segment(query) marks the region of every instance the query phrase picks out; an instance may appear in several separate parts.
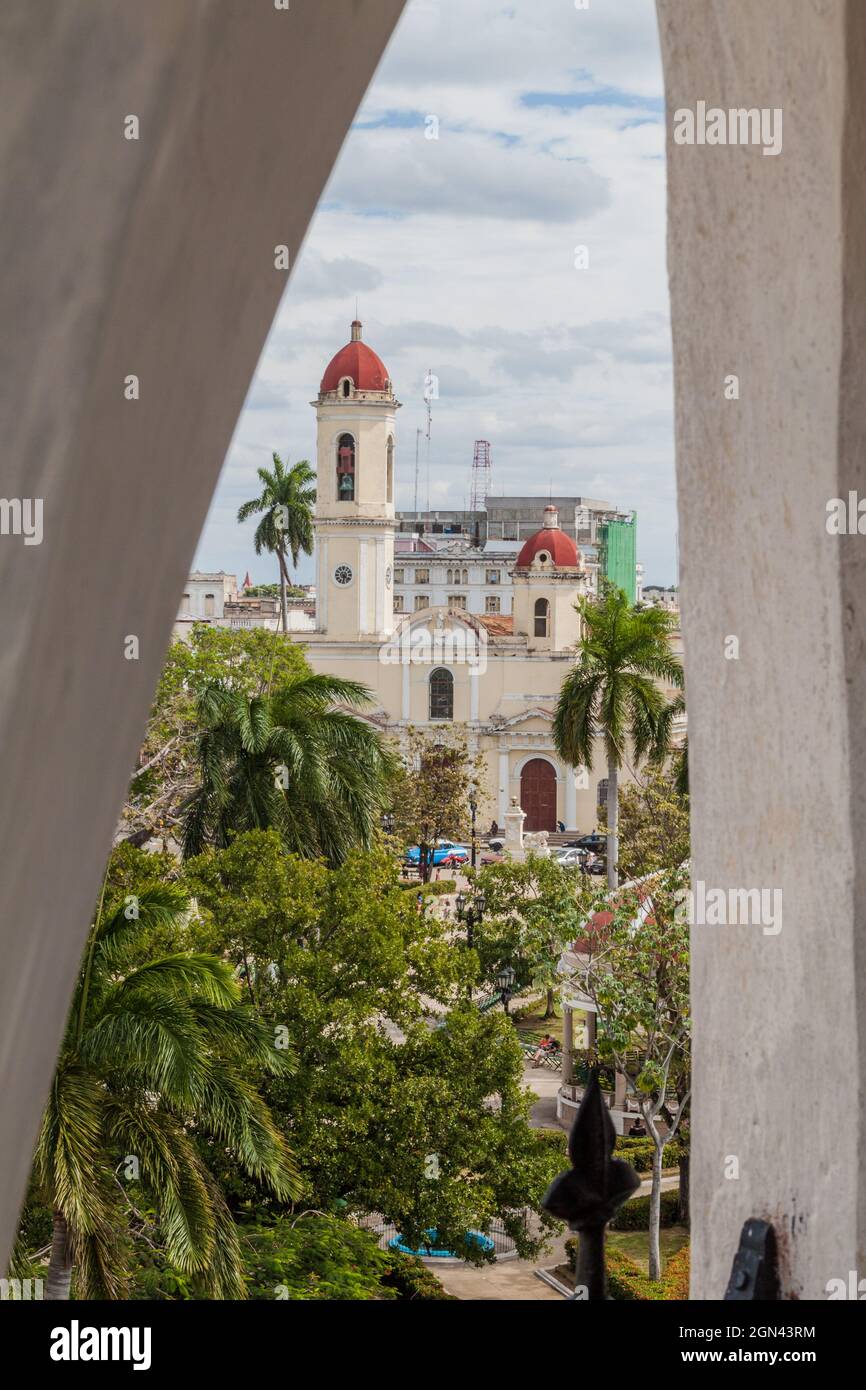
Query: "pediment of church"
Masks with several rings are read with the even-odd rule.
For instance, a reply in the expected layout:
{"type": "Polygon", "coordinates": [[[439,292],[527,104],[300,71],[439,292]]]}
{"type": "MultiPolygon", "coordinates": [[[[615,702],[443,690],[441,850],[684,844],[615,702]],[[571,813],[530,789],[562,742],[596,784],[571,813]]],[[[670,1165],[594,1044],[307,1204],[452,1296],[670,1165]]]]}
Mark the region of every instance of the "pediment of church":
{"type": "Polygon", "coordinates": [[[491,722],[502,728],[514,728],[519,727],[528,732],[536,731],[541,732],[549,732],[553,719],[553,711],[534,705],[507,717],[499,712],[492,717],[491,722]]]}

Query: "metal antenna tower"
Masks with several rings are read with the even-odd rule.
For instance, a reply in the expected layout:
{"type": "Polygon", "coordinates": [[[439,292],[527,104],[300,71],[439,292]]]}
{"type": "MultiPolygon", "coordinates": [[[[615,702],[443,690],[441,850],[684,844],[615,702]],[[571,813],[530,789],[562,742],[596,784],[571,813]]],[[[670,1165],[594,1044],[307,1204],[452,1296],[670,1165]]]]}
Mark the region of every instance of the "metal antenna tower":
{"type": "Polygon", "coordinates": [[[419,426],[416,430],[415,471],[414,498],[414,509],[417,521],[419,498],[419,459],[420,439],[423,432],[419,426]]]}
{"type": "Polygon", "coordinates": [[[485,440],[476,440],[474,446],[470,511],[475,512],[485,509],[487,496],[490,489],[492,468],[491,449],[490,441],[485,440]]]}
{"type": "Polygon", "coordinates": [[[424,396],[426,407],[426,510],[430,511],[430,448],[432,424],[432,400],[438,393],[438,382],[430,367],[425,379],[424,396]]]}

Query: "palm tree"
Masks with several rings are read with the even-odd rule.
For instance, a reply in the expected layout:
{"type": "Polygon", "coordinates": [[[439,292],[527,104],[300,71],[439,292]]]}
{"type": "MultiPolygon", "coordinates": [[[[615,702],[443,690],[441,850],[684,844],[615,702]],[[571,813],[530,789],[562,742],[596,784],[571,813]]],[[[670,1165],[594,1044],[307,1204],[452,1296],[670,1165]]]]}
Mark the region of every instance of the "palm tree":
{"type": "Polygon", "coordinates": [[[685,698],[681,691],[667,706],[663,715],[663,735],[665,743],[665,753],[662,757],[663,762],[668,753],[672,756],[673,787],[679,796],[686,797],[689,793],[688,766],[688,740],[686,736],[679,745],[671,744],[671,736],[675,722],[686,711],[685,698]]]}
{"type": "Polygon", "coordinates": [[[254,540],[256,555],[264,550],[277,555],[279,565],[282,626],[284,632],[288,632],[287,599],[288,571],[286,553],[291,552],[293,568],[297,568],[299,554],[313,554],[313,506],[316,500],[315,473],[308,460],[301,460],[287,468],[277,453],[273,453],[273,471],[259,467],[256,472],[263,486],[261,495],[244,503],[239,509],[237,518],[239,523],[258,513],[264,513],[255,531],[254,540]]]}
{"type": "Polygon", "coordinates": [[[674,622],[668,613],[657,608],[639,609],[630,606],[625,592],[611,585],[599,600],[583,599],[577,604],[583,623],[577,663],[563,682],[555,715],[553,733],[556,750],[567,763],[592,769],[594,738],[604,739],[608,772],[607,811],[607,872],[609,889],[618,886],[618,773],[630,745],[635,766],[646,757],[660,758],[667,749],[669,724],[666,714],[668,703],[657,682],[662,679],[679,688],[683,682],[682,667],[670,650],[669,637],[674,622]]]}
{"type": "Polygon", "coordinates": [[[133,1173],[154,1204],[168,1259],[216,1299],[245,1297],[238,1235],[223,1197],[196,1144],[196,1132],[225,1145],[248,1174],[263,1183],[282,1201],[297,1195],[299,1182],[289,1153],[249,1075],[254,1068],[275,1072],[287,1065],[266,1024],[240,1002],[240,987],[229,964],[211,955],[181,953],[148,960],[143,937],[155,927],[178,928],[188,915],[188,902],[177,887],[159,886],[140,893],[131,916],[131,900],[95,923],[91,930],[36,1151],[34,1173],[38,1191],[53,1213],[53,1232],[45,1297],[68,1300],[74,1266],[78,1297],[123,1296],[123,1250],[135,1212],[118,1170],[134,1156],[138,1166],[133,1173]]]}
{"type": "Polygon", "coordinates": [[[203,727],[197,750],[200,784],[188,807],[183,830],[183,856],[201,854],[207,846],[225,847],[233,833],[254,829],[279,829],[287,848],[306,857],[322,857],[332,865],[340,864],[352,848],[371,846],[379,830],[391,780],[396,773],[396,761],[378,732],[349,711],[368,705],[372,695],[362,684],[324,674],[310,674],[286,685],[274,694],[250,698],[217,682],[204,688],[198,699],[198,715],[203,727]]]}

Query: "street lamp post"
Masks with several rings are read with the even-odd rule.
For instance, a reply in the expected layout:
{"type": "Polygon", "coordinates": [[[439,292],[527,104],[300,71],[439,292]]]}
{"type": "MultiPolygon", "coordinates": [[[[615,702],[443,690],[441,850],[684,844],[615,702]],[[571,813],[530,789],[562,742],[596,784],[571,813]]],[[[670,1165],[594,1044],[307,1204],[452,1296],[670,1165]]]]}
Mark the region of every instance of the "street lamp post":
{"type": "Polygon", "coordinates": [[[467,933],[466,938],[467,947],[471,949],[474,945],[473,928],[481,924],[485,905],[485,896],[483,892],[477,892],[470,896],[461,892],[456,895],[456,908],[458,920],[465,924],[467,933]]]}
{"type": "Polygon", "coordinates": [[[469,803],[471,814],[471,866],[474,870],[476,866],[476,825],[477,803],[474,797],[470,797],[469,803]]]}
{"type": "Polygon", "coordinates": [[[509,1005],[513,995],[513,986],[516,978],[515,973],[512,967],[507,966],[499,970],[497,977],[497,983],[506,1016],[509,1016],[509,1005]]]}

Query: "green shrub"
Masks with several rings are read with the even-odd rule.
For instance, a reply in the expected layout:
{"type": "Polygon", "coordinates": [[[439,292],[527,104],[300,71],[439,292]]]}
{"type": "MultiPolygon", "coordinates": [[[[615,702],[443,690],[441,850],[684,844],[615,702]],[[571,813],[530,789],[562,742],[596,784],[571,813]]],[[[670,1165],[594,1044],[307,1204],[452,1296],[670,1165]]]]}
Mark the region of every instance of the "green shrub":
{"type": "Polygon", "coordinates": [[[386,1288],[394,1288],[400,1300],[441,1300],[456,1301],[453,1296],[448,1294],[433,1273],[419,1258],[394,1251],[390,1267],[383,1277],[382,1282],[386,1288]]]}
{"type": "MultiPolygon", "coordinates": [[[[660,1281],[651,1281],[629,1256],[618,1250],[606,1249],[606,1270],[608,1282],[608,1296],[615,1301],[674,1301],[689,1300],[690,1247],[686,1245],[671,1257],[660,1281]]],[[[578,1243],[577,1236],[565,1241],[566,1254],[572,1273],[576,1272],[577,1247],[578,1243]]]]}
{"type": "MultiPolygon", "coordinates": [[[[640,1173],[651,1173],[655,1147],[651,1139],[618,1137],[615,1146],[615,1155],[624,1159],[640,1173]]],[[[682,1155],[682,1147],[675,1140],[665,1146],[663,1157],[664,1168],[674,1168],[678,1166],[682,1155]]]]}
{"type": "Polygon", "coordinates": [[[606,1253],[606,1267],[608,1282],[608,1294],[611,1299],[618,1301],[651,1301],[663,1299],[662,1286],[650,1280],[629,1257],[622,1252],[611,1249],[606,1253]]]}
{"type": "Polygon", "coordinates": [[[671,1257],[664,1272],[662,1282],[665,1289],[665,1297],[669,1300],[688,1300],[689,1296],[690,1264],[690,1246],[687,1244],[671,1257]]]}
{"type": "MultiPolygon", "coordinates": [[[[609,1225],[612,1230],[649,1230],[650,1193],[631,1198],[620,1209],[609,1225]]],[[[660,1226],[665,1227],[678,1224],[679,1196],[678,1188],[661,1191],[660,1226]]]]}
{"type": "Polygon", "coordinates": [[[568,1135],[564,1130],[543,1128],[535,1131],[536,1141],[541,1143],[544,1147],[561,1154],[565,1163],[567,1163],[567,1153],[568,1135]]]}

